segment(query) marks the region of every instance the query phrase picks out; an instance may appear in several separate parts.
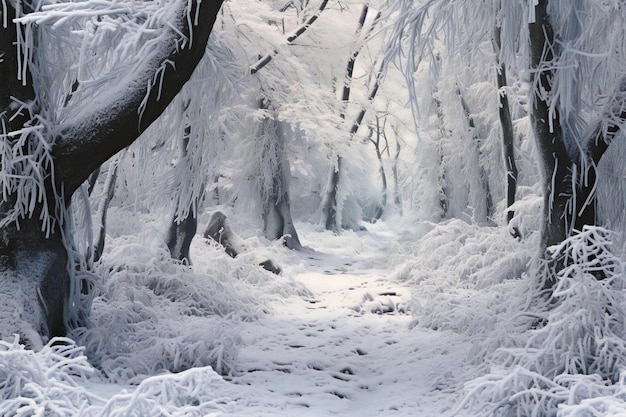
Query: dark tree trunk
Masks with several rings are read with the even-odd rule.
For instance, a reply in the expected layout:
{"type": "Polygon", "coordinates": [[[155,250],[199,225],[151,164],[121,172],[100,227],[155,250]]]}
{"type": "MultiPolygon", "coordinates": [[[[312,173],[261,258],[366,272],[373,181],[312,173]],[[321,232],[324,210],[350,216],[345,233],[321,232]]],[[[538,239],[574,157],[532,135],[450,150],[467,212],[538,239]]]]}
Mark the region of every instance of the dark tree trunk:
{"type": "Polygon", "coordinates": [[[606,150],[620,129],[620,125],[626,118],[626,77],[623,78],[611,97],[600,120],[588,136],[579,141],[583,146],[582,150],[568,152],[565,144],[558,105],[551,111],[549,100],[552,94],[552,84],[558,64],[555,64],[556,42],[548,11],[548,0],[540,0],[535,10],[536,22],[529,25],[529,31],[533,81],[532,105],[530,114],[542,168],[542,187],[544,195],[541,251],[548,260],[548,274],[545,278],[544,288],[551,288],[556,281],[556,273],[565,266],[561,259],[551,259],[547,252],[548,247],[560,243],[587,225],[596,225],[596,198],[597,167],[606,150]]]}
{"type": "MultiPolygon", "coordinates": [[[[507,86],[506,75],[506,70],[499,57],[501,46],[501,28],[495,25],[493,44],[497,62],[496,71],[496,78],[498,90],[499,106],[499,116],[502,132],[503,155],[505,162],[507,189],[507,224],[514,218],[514,212],[510,207],[515,203],[516,197],[517,182],[518,172],[515,159],[514,137],[514,133],[507,92],[503,89],[507,86]]],[[[513,237],[520,237],[519,231],[513,230],[513,237]]]]}
{"type": "Polygon", "coordinates": [[[181,221],[173,220],[170,224],[166,239],[166,243],[173,258],[191,265],[190,248],[191,243],[197,231],[198,222],[196,213],[192,208],[186,217],[181,221]]]}
{"type": "Polygon", "coordinates": [[[338,223],[338,204],[337,197],[341,171],[343,162],[341,156],[337,156],[336,165],[332,167],[329,175],[329,179],[324,199],[322,202],[322,216],[325,229],[339,234],[340,227],[338,223]]]}
{"type": "Polygon", "coordinates": [[[543,252],[549,246],[562,242],[568,235],[574,223],[568,214],[568,207],[573,191],[570,179],[570,172],[574,162],[568,153],[565,145],[558,111],[554,111],[554,117],[550,111],[550,104],[547,100],[552,90],[552,83],[554,75],[554,70],[550,65],[554,58],[555,39],[547,10],[548,0],[540,0],[535,10],[536,22],[529,25],[533,89],[531,100],[532,106],[530,113],[530,117],[538,147],[542,171],[542,187],[544,196],[542,234],[541,243],[543,252]]]}
{"type": "MultiPolygon", "coordinates": [[[[382,191],[381,189],[382,201],[376,211],[373,221],[374,222],[381,219],[384,213],[384,211],[387,205],[387,199],[388,191],[387,178],[382,157],[383,151],[381,149],[381,136],[385,136],[383,132],[381,135],[381,128],[379,118],[380,117],[376,116],[376,137],[374,140],[374,128],[370,126],[370,136],[369,140],[374,144],[375,150],[379,164],[379,174],[380,172],[382,191]]],[[[385,147],[388,151],[388,145],[386,137],[384,137],[385,141],[385,147]]]]}
{"type": "Polygon", "coordinates": [[[19,334],[21,342],[32,348],[39,348],[48,337],[65,335],[65,312],[70,289],[70,278],[68,272],[68,260],[65,248],[58,232],[47,237],[41,229],[41,223],[37,216],[20,221],[19,230],[14,222],[0,229],[0,278],[2,285],[0,292],[2,299],[0,323],[9,328],[0,328],[0,336],[7,337],[14,333],[19,334]]]}
{"type": "MultiPolygon", "coordinates": [[[[0,226],[0,272],[2,304],[0,311],[0,338],[16,333],[22,335],[34,347],[40,346],[43,340],[53,336],[64,335],[68,324],[75,319],[76,300],[70,298],[70,280],[68,258],[66,247],[72,236],[61,238],[64,207],[78,187],[105,161],[135,140],[162,112],[189,78],[205,52],[206,44],[223,0],[213,0],[182,7],[171,26],[163,29],[168,36],[166,43],[155,48],[150,55],[138,60],[132,79],[128,84],[112,88],[111,100],[100,107],[76,116],[71,121],[56,127],[60,134],[56,138],[51,152],[55,167],[45,166],[40,174],[46,181],[46,196],[30,211],[30,216],[0,226]],[[46,202],[56,221],[47,233],[43,232],[39,216],[46,202]],[[149,89],[155,70],[166,65],[160,79],[160,88],[149,89]],[[193,42],[179,43],[179,35],[189,35],[193,29],[193,42]],[[56,194],[63,194],[64,202],[56,198],[56,194]],[[197,20],[188,20],[187,16],[197,16],[197,20]]],[[[37,116],[24,113],[12,118],[16,110],[15,102],[34,103],[30,111],[37,111],[36,96],[28,72],[26,80],[17,80],[17,63],[19,59],[15,45],[17,41],[16,25],[10,23],[16,12],[9,1],[2,10],[8,13],[3,21],[8,22],[6,27],[0,25],[0,117],[7,131],[1,132],[0,140],[12,141],[7,134],[19,130],[37,116]]],[[[17,202],[15,195],[0,202],[3,221],[17,202]]]]}
{"type": "MultiPolygon", "coordinates": [[[[191,201],[187,208],[187,216],[181,220],[177,219],[176,217],[180,207],[177,206],[171,219],[166,238],[166,242],[172,258],[186,263],[191,266],[190,247],[191,243],[197,231],[197,220],[200,202],[203,196],[198,196],[191,201]]],[[[189,164],[189,153],[188,149],[191,132],[191,126],[186,122],[184,129],[181,145],[181,155],[178,164],[189,164]]],[[[183,110],[183,119],[188,122],[187,118],[184,113],[189,105],[188,101],[184,106],[183,110]]],[[[202,173],[196,173],[196,175],[202,175],[202,173]]]]}

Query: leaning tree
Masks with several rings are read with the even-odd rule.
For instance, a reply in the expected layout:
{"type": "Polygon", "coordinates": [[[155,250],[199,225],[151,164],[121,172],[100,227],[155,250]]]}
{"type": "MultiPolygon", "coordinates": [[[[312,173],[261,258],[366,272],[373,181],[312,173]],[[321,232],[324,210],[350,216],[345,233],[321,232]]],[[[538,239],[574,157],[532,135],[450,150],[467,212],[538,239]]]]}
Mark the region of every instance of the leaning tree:
{"type": "MultiPolygon", "coordinates": [[[[76,278],[77,259],[74,255],[69,208],[72,196],[95,169],[116,153],[135,141],[150,124],[157,119],[189,78],[204,54],[207,42],[223,0],[198,1],[174,0],[157,3],[89,2],[42,5],[21,0],[13,1],[3,0],[0,10],[0,185],[2,192],[0,231],[0,275],[1,279],[0,338],[17,334],[34,348],[47,338],[64,334],[67,327],[79,320],[81,287],[76,278]],[[53,49],[46,28],[57,28],[77,19],[90,22],[90,26],[74,31],[104,39],[115,36],[117,29],[122,26],[134,28],[136,35],[123,44],[113,46],[115,57],[127,56],[123,73],[111,73],[94,81],[79,72],[61,95],[50,86],[59,81],[51,77],[48,57],[53,49]]],[[[96,53],[82,51],[82,62],[73,64],[79,67],[89,60],[97,60],[96,53]]]]}

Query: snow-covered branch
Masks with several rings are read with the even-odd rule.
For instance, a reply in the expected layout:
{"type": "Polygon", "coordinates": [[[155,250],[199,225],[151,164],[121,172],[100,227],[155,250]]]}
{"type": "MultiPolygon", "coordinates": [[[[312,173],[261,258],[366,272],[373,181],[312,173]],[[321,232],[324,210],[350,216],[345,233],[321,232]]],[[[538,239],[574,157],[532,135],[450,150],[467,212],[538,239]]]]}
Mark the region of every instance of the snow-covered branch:
{"type": "MultiPolygon", "coordinates": [[[[56,132],[56,140],[53,152],[60,181],[64,184],[65,195],[69,196],[93,170],[113,155],[134,141],[163,111],[189,78],[205,52],[207,42],[223,0],[201,2],[178,0],[165,5],[166,11],[161,11],[146,19],[139,39],[144,41],[139,44],[135,62],[114,86],[92,99],[91,103],[81,108],[61,123],[56,132]]],[[[64,16],[57,13],[57,17],[62,21],[64,16]]]]}
{"type": "MultiPolygon", "coordinates": [[[[301,26],[292,34],[287,38],[287,44],[290,45],[299,37],[318,19],[322,12],[326,7],[328,0],[323,0],[319,7],[317,12],[314,14],[301,26]]],[[[276,51],[271,52],[262,57],[254,64],[250,68],[250,73],[254,74],[267,65],[278,52],[276,51]]]]}

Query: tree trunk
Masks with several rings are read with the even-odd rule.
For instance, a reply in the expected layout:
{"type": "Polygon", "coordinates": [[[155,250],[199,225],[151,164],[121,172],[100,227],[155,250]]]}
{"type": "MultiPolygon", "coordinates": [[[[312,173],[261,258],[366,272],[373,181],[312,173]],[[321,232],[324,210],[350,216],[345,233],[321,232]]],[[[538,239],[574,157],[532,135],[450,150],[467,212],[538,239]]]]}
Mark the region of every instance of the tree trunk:
{"type": "Polygon", "coordinates": [[[109,165],[109,171],[104,185],[103,196],[96,213],[96,217],[99,223],[95,247],[93,251],[93,261],[95,262],[99,261],[103,253],[106,239],[106,222],[108,209],[115,193],[115,188],[117,180],[117,174],[119,163],[119,159],[109,165]]]}
{"type": "Polygon", "coordinates": [[[620,129],[621,125],[626,118],[626,77],[622,78],[595,127],[588,136],[578,142],[584,145],[581,150],[568,153],[563,135],[558,104],[551,110],[552,82],[559,64],[555,62],[555,39],[548,12],[548,0],[540,0],[535,10],[536,22],[529,24],[529,32],[533,80],[530,116],[540,157],[542,172],[542,186],[544,197],[541,251],[548,260],[547,276],[543,277],[545,289],[552,288],[556,280],[556,273],[565,266],[563,259],[552,259],[547,250],[550,246],[560,243],[578,231],[582,231],[584,225],[596,225],[596,197],[597,167],[602,157],[620,129]]]}
{"type": "Polygon", "coordinates": [[[565,146],[558,109],[551,113],[549,100],[554,74],[554,68],[550,65],[554,59],[554,35],[547,10],[548,0],[540,0],[535,10],[536,22],[529,24],[529,33],[531,56],[533,91],[532,89],[530,118],[539,152],[542,174],[542,188],[544,196],[541,247],[543,253],[549,246],[562,242],[568,235],[574,224],[568,215],[568,208],[572,194],[570,171],[574,163],[565,146]]]}
{"type": "MultiPolygon", "coordinates": [[[[189,78],[205,52],[206,44],[223,0],[215,0],[210,2],[182,2],[175,19],[163,29],[163,44],[154,44],[150,54],[138,57],[134,71],[125,84],[112,87],[109,96],[111,100],[102,103],[100,107],[87,106],[70,120],[54,129],[58,134],[50,153],[55,164],[41,164],[36,175],[43,178],[39,197],[31,207],[15,206],[22,203],[14,191],[0,203],[0,289],[1,299],[0,316],[0,338],[10,337],[14,332],[19,334],[34,348],[39,347],[48,338],[65,334],[67,325],[76,320],[79,300],[70,295],[70,288],[80,288],[71,282],[69,271],[74,271],[74,264],[68,260],[68,249],[71,244],[71,236],[64,235],[65,207],[78,187],[105,161],[135,140],[162,112],[189,78]],[[42,231],[42,216],[46,215],[46,203],[53,220],[46,231],[42,231]],[[155,71],[159,71],[159,88],[151,88],[155,79],[155,71]],[[181,36],[189,38],[193,30],[193,42],[181,42],[181,36]],[[20,214],[15,221],[10,214],[16,211],[20,214]]],[[[0,22],[0,120],[4,129],[0,134],[0,140],[5,144],[28,154],[33,136],[23,146],[11,135],[37,119],[38,104],[29,69],[18,73],[19,57],[15,45],[18,39],[16,25],[11,23],[16,14],[13,3],[5,2],[3,21],[8,23],[5,28],[0,22]],[[18,103],[26,103],[31,107],[20,111],[18,103]],[[17,73],[26,75],[26,79],[17,79],[17,73]]],[[[15,161],[3,159],[0,163],[15,166],[15,161]]],[[[23,175],[18,165],[16,175],[23,175]]]]}
{"type": "MultiPolygon", "coordinates": [[[[503,89],[507,86],[506,75],[506,70],[504,66],[500,61],[501,39],[501,28],[496,25],[494,31],[493,46],[496,57],[497,64],[496,69],[496,78],[498,90],[499,108],[499,118],[502,131],[502,136],[503,152],[505,163],[507,188],[507,224],[514,218],[514,211],[509,208],[515,203],[516,197],[517,182],[518,172],[515,159],[514,137],[514,133],[507,92],[503,89]]],[[[518,230],[513,230],[513,237],[520,237],[518,230]]]]}
{"type": "MultiPolygon", "coordinates": [[[[298,250],[302,248],[290,211],[290,197],[289,186],[291,173],[289,163],[285,154],[285,138],[279,122],[275,117],[267,116],[261,123],[261,136],[265,143],[261,157],[262,162],[261,173],[261,195],[263,206],[263,229],[265,237],[270,240],[284,239],[285,247],[298,250]],[[271,173],[269,178],[265,176],[265,172],[271,173]]],[[[262,102],[261,108],[269,107],[268,103],[262,102]]]]}
{"type": "Polygon", "coordinates": [[[436,144],[437,150],[437,155],[439,163],[438,179],[439,189],[439,204],[441,211],[440,219],[446,219],[449,215],[449,206],[448,195],[446,162],[444,156],[444,151],[442,143],[448,136],[445,127],[444,113],[441,102],[437,96],[438,92],[436,86],[433,89],[433,98],[436,109],[437,119],[438,119],[440,136],[436,144]]]}
{"type": "MultiPolygon", "coordinates": [[[[371,222],[377,221],[381,219],[387,206],[388,187],[387,182],[387,178],[382,157],[381,144],[381,137],[385,133],[381,134],[381,128],[379,118],[380,117],[376,116],[376,139],[374,139],[374,128],[370,126],[370,135],[369,139],[371,143],[373,143],[379,164],[379,174],[380,172],[382,191],[381,189],[382,198],[382,202],[377,208],[375,215],[371,222]]],[[[389,145],[385,136],[385,138],[387,152],[389,145]]]]}
{"type": "Polygon", "coordinates": [[[66,335],[65,314],[70,288],[70,277],[68,271],[68,260],[66,251],[59,232],[48,236],[41,230],[41,223],[37,216],[20,220],[19,229],[15,223],[11,223],[0,230],[0,279],[2,283],[0,293],[2,299],[0,310],[0,335],[4,338],[16,333],[20,336],[20,342],[34,349],[39,349],[48,338],[66,335]]]}
{"type": "Polygon", "coordinates": [[[325,229],[339,234],[340,226],[340,220],[338,214],[338,204],[337,197],[343,161],[341,156],[337,156],[336,166],[331,167],[327,188],[322,203],[322,216],[325,229]]]}
{"type": "MultiPolygon", "coordinates": [[[[181,220],[176,217],[180,210],[180,201],[178,201],[167,232],[166,242],[172,258],[186,263],[191,266],[190,247],[191,243],[197,231],[199,206],[202,199],[202,191],[200,196],[192,197],[186,210],[187,215],[181,220]]],[[[184,113],[189,105],[188,101],[183,107],[182,117],[185,122],[183,132],[181,143],[181,153],[178,164],[184,164],[189,165],[189,153],[188,149],[190,140],[191,128],[184,113]]],[[[195,176],[202,175],[204,173],[195,173],[195,176]]],[[[199,181],[195,177],[192,181],[199,181]]],[[[204,185],[200,188],[204,190],[204,185]]]]}
{"type": "Polygon", "coordinates": [[[182,221],[171,220],[166,239],[166,243],[173,258],[191,265],[190,246],[194,236],[196,235],[198,223],[197,216],[193,206],[186,217],[182,221]]]}

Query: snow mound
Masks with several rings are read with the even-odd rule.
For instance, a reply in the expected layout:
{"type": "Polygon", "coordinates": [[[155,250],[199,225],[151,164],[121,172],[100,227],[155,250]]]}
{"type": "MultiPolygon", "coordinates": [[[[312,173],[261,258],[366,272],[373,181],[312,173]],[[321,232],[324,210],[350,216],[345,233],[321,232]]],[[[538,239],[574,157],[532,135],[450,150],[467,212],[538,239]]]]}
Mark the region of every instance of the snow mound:
{"type": "Polygon", "coordinates": [[[83,354],[83,348],[78,347],[70,339],[54,338],[40,350],[36,352],[25,348],[16,336],[12,343],[0,341],[0,415],[7,416],[55,415],[60,416],[73,416],[77,410],[98,400],[77,383],[78,378],[88,378],[95,372],[83,354]]]}

